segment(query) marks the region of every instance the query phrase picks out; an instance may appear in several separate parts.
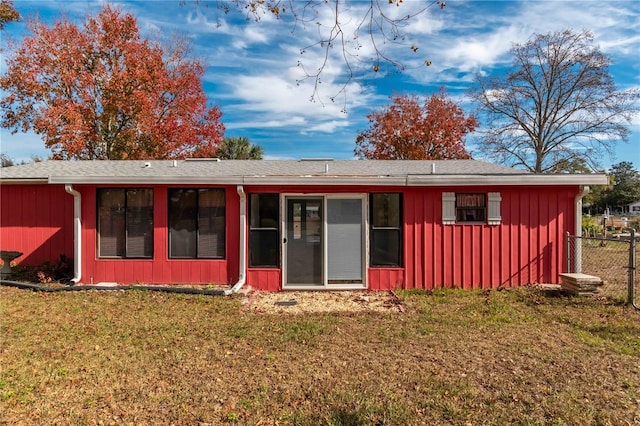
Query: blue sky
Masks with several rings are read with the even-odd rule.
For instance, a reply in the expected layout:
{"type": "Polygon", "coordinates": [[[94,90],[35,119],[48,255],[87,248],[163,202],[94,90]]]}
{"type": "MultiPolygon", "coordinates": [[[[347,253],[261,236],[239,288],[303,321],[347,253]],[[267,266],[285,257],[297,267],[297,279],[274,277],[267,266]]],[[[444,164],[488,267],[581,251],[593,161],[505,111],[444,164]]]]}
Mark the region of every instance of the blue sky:
{"type": "MultiPolygon", "coordinates": [[[[268,159],[290,159],[314,157],[352,159],[357,134],[368,127],[366,114],[389,104],[388,96],[394,94],[414,94],[425,98],[444,86],[451,97],[470,114],[474,108],[465,95],[475,73],[498,74],[511,62],[508,52],[514,42],[525,42],[534,34],[567,29],[592,29],[597,45],[615,61],[610,70],[619,89],[640,88],[640,2],[634,1],[447,1],[445,8],[432,7],[409,22],[402,32],[407,36],[403,44],[381,44],[382,51],[405,64],[407,69],[399,74],[381,64],[380,72],[374,73],[368,57],[372,47],[362,37],[359,55],[364,61],[351,61],[355,79],[347,81],[346,63],[340,58],[341,48],[332,50],[314,101],[314,79],[302,80],[300,62],[309,69],[318,68],[323,51],[311,48],[301,55],[300,50],[318,40],[317,22],[327,22],[331,17],[331,9],[320,6],[318,18],[306,25],[266,15],[257,23],[234,11],[226,15],[212,2],[187,3],[174,0],[158,1],[108,1],[135,15],[144,36],[155,38],[175,33],[187,36],[193,41],[193,55],[203,60],[206,66],[204,84],[210,103],[221,107],[227,136],[245,136],[263,147],[268,159]],[[331,101],[342,87],[344,92],[331,101]],[[423,66],[427,59],[432,66],[423,66]],[[414,53],[411,46],[419,47],[414,53]]],[[[98,13],[105,1],[15,1],[14,5],[25,19],[37,17],[50,24],[64,15],[80,24],[86,15],[98,13]]],[[[34,155],[46,157],[50,154],[38,136],[30,133],[11,134],[7,129],[1,129],[0,150],[16,160],[28,160],[34,155]]],[[[640,170],[640,116],[629,126],[632,132],[628,143],[618,143],[614,158],[602,158],[603,167],[622,161],[630,161],[640,170]]],[[[362,14],[369,1],[350,1],[340,13],[347,31],[362,14]]],[[[424,6],[425,1],[405,0],[399,7],[386,4],[386,0],[381,2],[386,13],[395,16],[405,15],[424,6]]],[[[2,36],[4,45],[7,36],[19,40],[26,32],[25,22],[7,24],[2,36]]],[[[477,150],[472,135],[467,138],[467,145],[475,158],[492,161],[477,150]]]]}

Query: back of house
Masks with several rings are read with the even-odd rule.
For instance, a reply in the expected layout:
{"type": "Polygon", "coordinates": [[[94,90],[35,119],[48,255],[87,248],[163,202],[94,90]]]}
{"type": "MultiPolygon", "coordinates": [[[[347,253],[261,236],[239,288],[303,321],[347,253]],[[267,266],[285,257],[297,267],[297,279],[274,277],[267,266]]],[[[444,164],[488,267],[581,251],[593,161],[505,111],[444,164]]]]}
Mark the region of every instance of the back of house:
{"type": "Polygon", "coordinates": [[[607,184],[606,175],[537,175],[476,160],[421,161],[343,160],[318,159],[245,161],[239,160],[191,159],[158,161],[50,161],[2,168],[0,178],[0,249],[23,252],[16,262],[27,267],[57,261],[62,255],[74,261],[73,283],[92,284],[103,282],[129,284],[197,284],[246,285],[263,290],[316,289],[425,289],[455,287],[471,289],[519,286],[534,283],[557,283],[565,262],[564,234],[580,232],[581,200],[590,185],[607,184]]]}

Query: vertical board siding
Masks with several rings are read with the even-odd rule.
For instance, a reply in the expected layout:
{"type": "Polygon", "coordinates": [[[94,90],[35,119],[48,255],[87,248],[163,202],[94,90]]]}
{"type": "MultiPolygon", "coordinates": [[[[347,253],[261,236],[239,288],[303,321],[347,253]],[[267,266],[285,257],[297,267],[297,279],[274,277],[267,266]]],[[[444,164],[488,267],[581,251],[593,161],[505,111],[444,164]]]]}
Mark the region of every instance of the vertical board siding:
{"type": "Polygon", "coordinates": [[[387,290],[404,289],[408,288],[404,282],[404,277],[405,271],[401,268],[369,268],[368,275],[369,289],[374,290],[387,290]]]}
{"type": "Polygon", "coordinates": [[[83,264],[82,283],[111,282],[133,284],[228,284],[238,278],[238,255],[239,245],[237,237],[239,230],[239,197],[234,186],[226,186],[226,259],[169,259],[168,250],[168,187],[184,187],[189,185],[141,185],[137,186],[127,185],[107,185],[103,187],[144,187],[153,189],[154,209],[154,242],[152,259],[98,259],[96,187],[87,185],[75,188],[82,194],[83,245],[83,264]]]}
{"type": "MultiPolygon", "coordinates": [[[[500,225],[470,224],[443,225],[441,216],[442,206],[442,192],[455,192],[457,188],[410,188],[405,191],[405,280],[402,288],[451,288],[480,289],[517,286],[536,283],[558,283],[565,252],[563,244],[565,231],[574,232],[574,198],[578,191],[578,187],[527,187],[526,191],[516,187],[487,187],[474,189],[479,192],[500,192],[502,197],[501,208],[502,219],[500,225]]],[[[375,286],[383,290],[385,284],[381,283],[375,286]]],[[[378,279],[370,274],[371,280],[378,279]]]]}
{"type": "Polygon", "coordinates": [[[62,254],[68,258],[73,259],[73,197],[66,193],[62,185],[34,184],[30,185],[0,185],[0,250],[20,251],[24,254],[16,259],[16,263],[27,266],[36,266],[46,262],[56,262],[62,254]]]}
{"type": "MultiPolygon", "coordinates": [[[[550,187],[479,187],[472,190],[480,192],[500,192],[502,199],[500,212],[502,219],[500,225],[470,224],[442,225],[442,192],[470,191],[470,188],[440,187],[265,187],[244,187],[245,192],[314,193],[348,193],[403,192],[403,268],[367,268],[368,286],[371,290],[452,288],[479,289],[517,286],[532,283],[558,282],[565,258],[564,233],[575,231],[574,198],[578,191],[578,186],[550,187]]],[[[235,185],[223,186],[226,190],[226,259],[197,259],[181,260],[168,258],[168,211],[167,188],[191,185],[140,185],[154,189],[154,259],[98,259],[97,247],[96,185],[73,185],[82,194],[82,283],[108,282],[169,284],[173,283],[232,284],[239,278],[239,198],[235,185]]],[[[61,253],[73,258],[73,197],[65,192],[62,185],[29,184],[25,185],[1,185],[0,190],[0,250],[19,250],[25,253],[18,261],[26,265],[38,265],[45,261],[55,262],[61,253]]],[[[282,273],[280,269],[253,268],[246,271],[249,285],[262,290],[276,291],[281,289],[282,273]]]]}
{"type": "Polygon", "coordinates": [[[247,284],[255,289],[265,291],[279,291],[281,288],[281,270],[277,268],[249,268],[247,275],[247,284]]]}

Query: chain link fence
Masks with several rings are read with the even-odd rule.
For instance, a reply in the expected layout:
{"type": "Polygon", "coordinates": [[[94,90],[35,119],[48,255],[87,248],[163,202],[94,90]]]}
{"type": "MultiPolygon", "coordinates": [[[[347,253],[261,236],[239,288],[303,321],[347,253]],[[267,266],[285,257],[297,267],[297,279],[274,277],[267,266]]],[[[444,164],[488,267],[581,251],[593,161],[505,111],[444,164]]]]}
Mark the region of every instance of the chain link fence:
{"type": "Polygon", "coordinates": [[[637,259],[640,254],[640,245],[637,241],[635,231],[627,235],[621,235],[616,238],[610,238],[575,236],[567,234],[567,261],[566,268],[569,273],[579,272],[601,278],[604,283],[599,293],[613,299],[626,302],[640,309],[640,274],[636,272],[637,259]]]}

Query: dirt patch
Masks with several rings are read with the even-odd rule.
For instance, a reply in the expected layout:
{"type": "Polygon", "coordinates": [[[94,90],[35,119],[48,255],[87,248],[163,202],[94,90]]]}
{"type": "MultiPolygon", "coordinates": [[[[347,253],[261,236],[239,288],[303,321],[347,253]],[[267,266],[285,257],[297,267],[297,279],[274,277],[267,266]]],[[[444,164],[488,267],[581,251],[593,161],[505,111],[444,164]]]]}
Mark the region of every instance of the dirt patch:
{"type": "Polygon", "coordinates": [[[382,312],[397,313],[404,312],[404,307],[401,300],[392,292],[379,292],[363,291],[359,292],[347,291],[324,291],[306,292],[302,291],[288,292],[268,292],[254,291],[248,294],[244,302],[244,310],[250,312],[258,314],[293,314],[316,313],[361,312],[382,312]]]}

